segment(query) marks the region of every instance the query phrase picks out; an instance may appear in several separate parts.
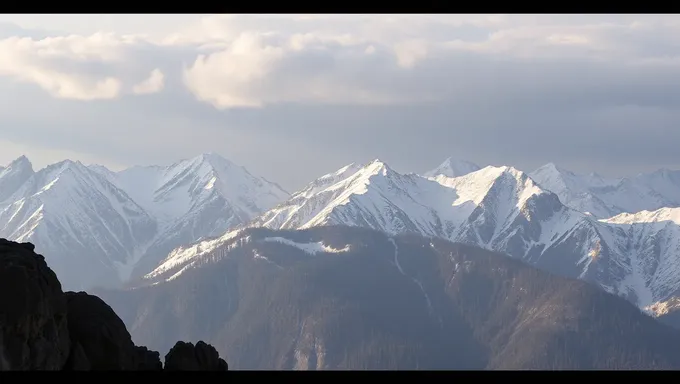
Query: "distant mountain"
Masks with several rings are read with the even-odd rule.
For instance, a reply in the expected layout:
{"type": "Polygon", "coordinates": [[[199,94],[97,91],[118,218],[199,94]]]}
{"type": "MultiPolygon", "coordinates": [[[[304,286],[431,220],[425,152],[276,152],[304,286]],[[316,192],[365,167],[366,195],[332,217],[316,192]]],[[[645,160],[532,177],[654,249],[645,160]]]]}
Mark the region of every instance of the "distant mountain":
{"type": "Polygon", "coordinates": [[[137,249],[153,239],[157,229],[156,222],[124,192],[79,162],[64,161],[34,172],[29,161],[24,156],[10,164],[0,175],[0,190],[4,199],[0,206],[0,237],[23,242],[29,241],[35,244],[40,251],[49,251],[53,268],[61,277],[64,285],[78,289],[88,287],[94,284],[111,285],[126,277],[125,270],[141,255],[137,249]]]}
{"type": "Polygon", "coordinates": [[[136,167],[119,172],[113,172],[101,166],[88,166],[68,160],[47,167],[35,173],[28,158],[22,156],[0,171],[0,237],[18,241],[29,241],[35,244],[38,252],[43,252],[51,258],[47,261],[59,275],[66,289],[86,289],[95,285],[116,286],[134,276],[142,275],[151,270],[175,247],[221,233],[232,226],[241,224],[286,198],[288,194],[275,184],[251,175],[244,168],[237,166],[214,154],[206,154],[165,167],[136,167]]]}
{"type": "Polygon", "coordinates": [[[68,161],[34,172],[28,159],[21,157],[0,171],[0,237],[34,242],[40,251],[57,258],[52,263],[69,289],[86,289],[92,284],[112,286],[150,274],[169,255],[207,241],[216,242],[223,234],[241,227],[264,227],[274,229],[304,229],[318,226],[343,225],[366,227],[393,234],[410,233],[438,237],[501,252],[545,270],[571,278],[579,278],[624,297],[642,308],[660,306],[680,293],[680,218],[680,172],[664,170],[622,179],[607,179],[594,174],[580,176],[549,163],[529,174],[508,166],[480,168],[467,162],[448,159],[426,176],[399,173],[378,159],[367,164],[352,164],[323,176],[291,196],[276,184],[254,175],[215,154],[205,154],[167,166],[133,167],[116,173],[96,164],[86,167],[77,162],[68,161]],[[83,264],[93,273],[76,273],[72,266],[83,264]]]}
{"type": "Polygon", "coordinates": [[[556,193],[564,204],[579,211],[590,214],[599,219],[606,219],[622,213],[634,213],[647,210],[652,211],[664,208],[675,208],[680,207],[680,171],[659,170],[655,172],[638,175],[632,178],[612,179],[607,179],[593,173],[586,175],[578,175],[558,167],[554,163],[549,163],[530,173],[530,177],[543,187],[556,193]]]}
{"type": "Polygon", "coordinates": [[[21,156],[0,171],[0,204],[7,205],[6,201],[27,181],[34,175],[34,171],[30,162],[25,156],[21,156]]]}
{"type": "Polygon", "coordinates": [[[100,167],[94,168],[107,176],[109,180],[127,193],[158,221],[160,230],[153,243],[148,246],[145,257],[136,266],[133,276],[140,276],[154,268],[160,260],[176,247],[196,241],[200,238],[216,236],[223,233],[230,228],[247,222],[257,215],[287,198],[289,194],[276,184],[252,175],[244,168],[236,165],[216,154],[204,154],[194,158],[181,161],[166,167],[153,166],[143,167],[133,167],[114,174],[100,167]]]}
{"type": "Polygon", "coordinates": [[[423,174],[423,176],[428,177],[434,177],[439,175],[443,175],[449,177],[456,177],[463,176],[481,169],[481,167],[476,164],[463,160],[457,160],[452,157],[448,158],[441,164],[436,168],[423,174]]]}
{"type": "Polygon", "coordinates": [[[389,236],[381,232],[355,227],[324,226],[300,231],[275,231],[263,228],[243,229],[177,252],[145,279],[145,286],[130,290],[96,292],[122,317],[136,342],[164,351],[176,337],[207,340],[226,356],[232,369],[663,369],[680,369],[679,332],[652,319],[624,300],[585,283],[554,276],[505,256],[482,249],[414,235],[389,236]]]}

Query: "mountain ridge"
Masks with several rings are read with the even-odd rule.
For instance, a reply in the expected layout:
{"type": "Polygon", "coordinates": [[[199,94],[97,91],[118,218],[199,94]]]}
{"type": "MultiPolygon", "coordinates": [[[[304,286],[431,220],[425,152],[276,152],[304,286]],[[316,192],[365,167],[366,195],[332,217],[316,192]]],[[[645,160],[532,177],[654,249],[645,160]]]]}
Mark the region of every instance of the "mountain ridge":
{"type": "MultiPolygon", "coordinates": [[[[663,170],[621,179],[606,179],[596,174],[578,175],[550,163],[528,173],[509,166],[487,166],[452,177],[434,171],[471,163],[448,158],[427,176],[399,173],[379,158],[363,164],[353,163],[322,176],[293,194],[215,154],[207,153],[165,166],[134,166],[115,173],[100,165],[83,166],[80,162],[63,162],[44,168],[53,170],[65,164],[86,173],[83,168],[91,171],[85,179],[100,180],[75,197],[105,195],[100,190],[113,191],[117,199],[101,199],[101,211],[115,212],[113,201],[125,201],[135,220],[147,223],[143,230],[124,229],[131,219],[118,210],[117,219],[105,219],[105,215],[91,214],[93,227],[118,228],[107,242],[115,244],[124,232],[145,238],[125,251],[115,251],[127,261],[106,261],[121,281],[141,278],[161,267],[165,261],[198,245],[214,246],[227,234],[246,227],[265,227],[279,229],[302,229],[322,225],[356,225],[394,233],[415,233],[467,243],[502,252],[545,270],[584,280],[627,298],[642,308],[651,307],[680,294],[680,261],[674,256],[680,249],[677,221],[666,222],[663,218],[674,213],[674,187],[680,179],[678,171],[663,170]],[[655,207],[663,203],[671,206],[646,211],[624,212],[622,207],[655,207]],[[585,210],[588,205],[602,208],[585,210]],[[612,196],[611,203],[602,200],[612,196]]],[[[42,207],[35,195],[53,180],[34,176],[48,174],[42,169],[35,173],[27,157],[21,156],[0,172],[0,193],[18,196],[0,202],[5,222],[25,218],[12,228],[24,228],[15,238],[28,239],[32,221],[42,221],[43,209],[52,214],[54,209],[42,207]],[[30,202],[20,210],[23,194],[28,194],[30,202]]],[[[75,218],[53,224],[66,235],[75,218]]],[[[11,238],[16,231],[9,231],[6,224],[4,234],[11,238]]],[[[82,206],[96,207],[94,202],[82,206]]]]}
{"type": "MultiPolygon", "coordinates": [[[[626,232],[621,223],[599,219],[562,203],[559,196],[536,181],[527,173],[508,166],[488,166],[459,177],[436,176],[427,178],[413,174],[400,174],[381,161],[377,159],[362,166],[351,164],[321,177],[292,195],[289,199],[241,227],[264,227],[274,229],[304,229],[317,226],[334,225],[362,226],[390,233],[413,233],[465,243],[504,253],[550,272],[591,282],[608,292],[617,293],[643,308],[672,296],[680,287],[680,260],[676,261],[673,249],[668,247],[661,253],[653,253],[645,242],[631,243],[632,232],[626,232]],[[644,267],[643,260],[654,260],[658,268],[644,267]],[[669,270],[678,270],[670,278],[669,270]]],[[[190,259],[192,250],[201,249],[205,251],[220,245],[220,236],[206,241],[178,248],[164,261],[176,260],[178,254],[190,259]]],[[[228,240],[233,233],[233,228],[223,237],[228,240]]]]}
{"type": "Polygon", "coordinates": [[[476,247],[413,234],[392,235],[363,227],[325,226],[299,230],[273,230],[261,227],[238,230],[227,242],[183,264],[177,264],[159,274],[153,284],[125,291],[97,291],[123,318],[135,341],[160,350],[170,345],[169,334],[208,341],[229,358],[230,367],[237,369],[331,370],[342,369],[673,369],[680,364],[674,345],[680,334],[646,315],[625,300],[586,283],[553,275],[501,254],[476,247]]]}
{"type": "Polygon", "coordinates": [[[29,160],[24,156],[19,157],[0,172],[0,236],[19,241],[31,241],[42,251],[56,259],[51,261],[67,287],[83,289],[96,285],[114,286],[146,272],[175,247],[223,232],[231,226],[244,222],[288,195],[281,188],[214,154],[204,154],[166,166],[133,167],[115,173],[100,165],[85,166],[79,161],[65,160],[45,167],[35,173],[29,160]],[[75,266],[82,264],[92,269],[90,276],[78,276],[75,266]],[[143,190],[150,183],[151,191],[143,190]],[[134,173],[141,170],[141,175],[134,173]]]}

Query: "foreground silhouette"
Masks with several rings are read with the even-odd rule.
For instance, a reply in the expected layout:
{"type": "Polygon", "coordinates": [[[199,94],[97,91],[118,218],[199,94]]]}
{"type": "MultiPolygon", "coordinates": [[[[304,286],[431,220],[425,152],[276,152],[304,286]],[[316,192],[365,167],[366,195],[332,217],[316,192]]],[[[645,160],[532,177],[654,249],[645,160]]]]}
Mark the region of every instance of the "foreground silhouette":
{"type": "Polygon", "coordinates": [[[221,359],[213,346],[200,341],[195,344],[178,341],[165,356],[165,366],[161,362],[159,352],[149,350],[145,347],[135,345],[123,322],[110,307],[99,297],[82,292],[63,292],[57,276],[47,265],[43,256],[35,253],[33,243],[16,243],[0,238],[0,370],[203,370],[226,371],[228,366],[225,360],[221,359]]]}

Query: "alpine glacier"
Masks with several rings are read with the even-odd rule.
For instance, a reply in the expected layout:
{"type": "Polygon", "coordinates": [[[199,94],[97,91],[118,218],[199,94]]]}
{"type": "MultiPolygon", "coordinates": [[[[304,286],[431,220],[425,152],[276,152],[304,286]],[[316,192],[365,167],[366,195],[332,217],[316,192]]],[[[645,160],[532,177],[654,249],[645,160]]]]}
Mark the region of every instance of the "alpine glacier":
{"type": "Polygon", "coordinates": [[[178,246],[223,233],[229,228],[246,222],[289,196],[281,187],[264,179],[252,175],[246,170],[215,154],[205,154],[167,166],[135,167],[115,173],[99,165],[86,166],[80,163],[67,160],[35,172],[29,160],[22,156],[0,171],[0,236],[14,241],[30,241],[36,245],[36,251],[45,253],[66,289],[85,289],[95,286],[116,286],[139,274],[143,274],[153,269],[161,259],[178,246]]]}

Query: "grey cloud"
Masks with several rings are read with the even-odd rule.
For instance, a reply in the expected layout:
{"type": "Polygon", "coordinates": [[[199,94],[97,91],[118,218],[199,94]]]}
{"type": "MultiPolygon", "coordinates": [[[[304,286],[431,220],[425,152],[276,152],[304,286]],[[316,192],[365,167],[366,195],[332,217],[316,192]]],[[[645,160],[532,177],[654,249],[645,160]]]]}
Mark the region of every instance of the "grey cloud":
{"type": "MultiPolygon", "coordinates": [[[[669,33],[673,25],[634,33],[622,28],[610,28],[601,33],[613,47],[623,47],[614,59],[602,60],[599,53],[591,55],[586,51],[551,57],[520,58],[505,54],[476,53],[459,50],[436,51],[410,69],[399,68],[389,47],[375,42],[376,53],[358,62],[350,57],[358,49],[330,45],[288,56],[277,67],[275,82],[262,85],[264,91],[273,84],[282,89],[294,89],[297,78],[331,76],[345,83],[390,94],[410,96],[409,102],[396,105],[316,105],[305,102],[279,102],[257,109],[230,108],[222,111],[197,100],[182,83],[182,70],[196,59],[196,47],[161,47],[151,44],[139,45],[127,53],[137,63],[129,69],[142,81],[148,74],[148,68],[158,67],[167,75],[164,93],[106,101],[81,102],[53,99],[34,86],[25,86],[6,81],[0,82],[0,135],[7,140],[92,154],[117,163],[163,163],[213,150],[293,191],[316,177],[354,161],[367,161],[378,156],[400,171],[423,171],[433,167],[450,155],[484,164],[512,164],[528,170],[550,161],[575,170],[624,175],[661,166],[680,167],[680,155],[676,148],[680,138],[680,67],[671,64],[678,53],[678,40],[669,33]],[[669,63],[643,64],[638,58],[651,58],[669,63]]],[[[447,33],[455,28],[469,40],[481,40],[487,27],[435,23],[430,31],[431,40],[447,39],[447,33]]],[[[291,28],[291,20],[280,19],[280,28],[291,28]]],[[[555,16],[551,23],[576,21],[555,16]]],[[[607,20],[588,15],[587,22],[607,20]]],[[[626,15],[628,23],[639,17],[626,15]]],[[[609,22],[625,20],[611,16],[609,22]]],[[[106,69],[90,67],[89,72],[106,69]]]]}

